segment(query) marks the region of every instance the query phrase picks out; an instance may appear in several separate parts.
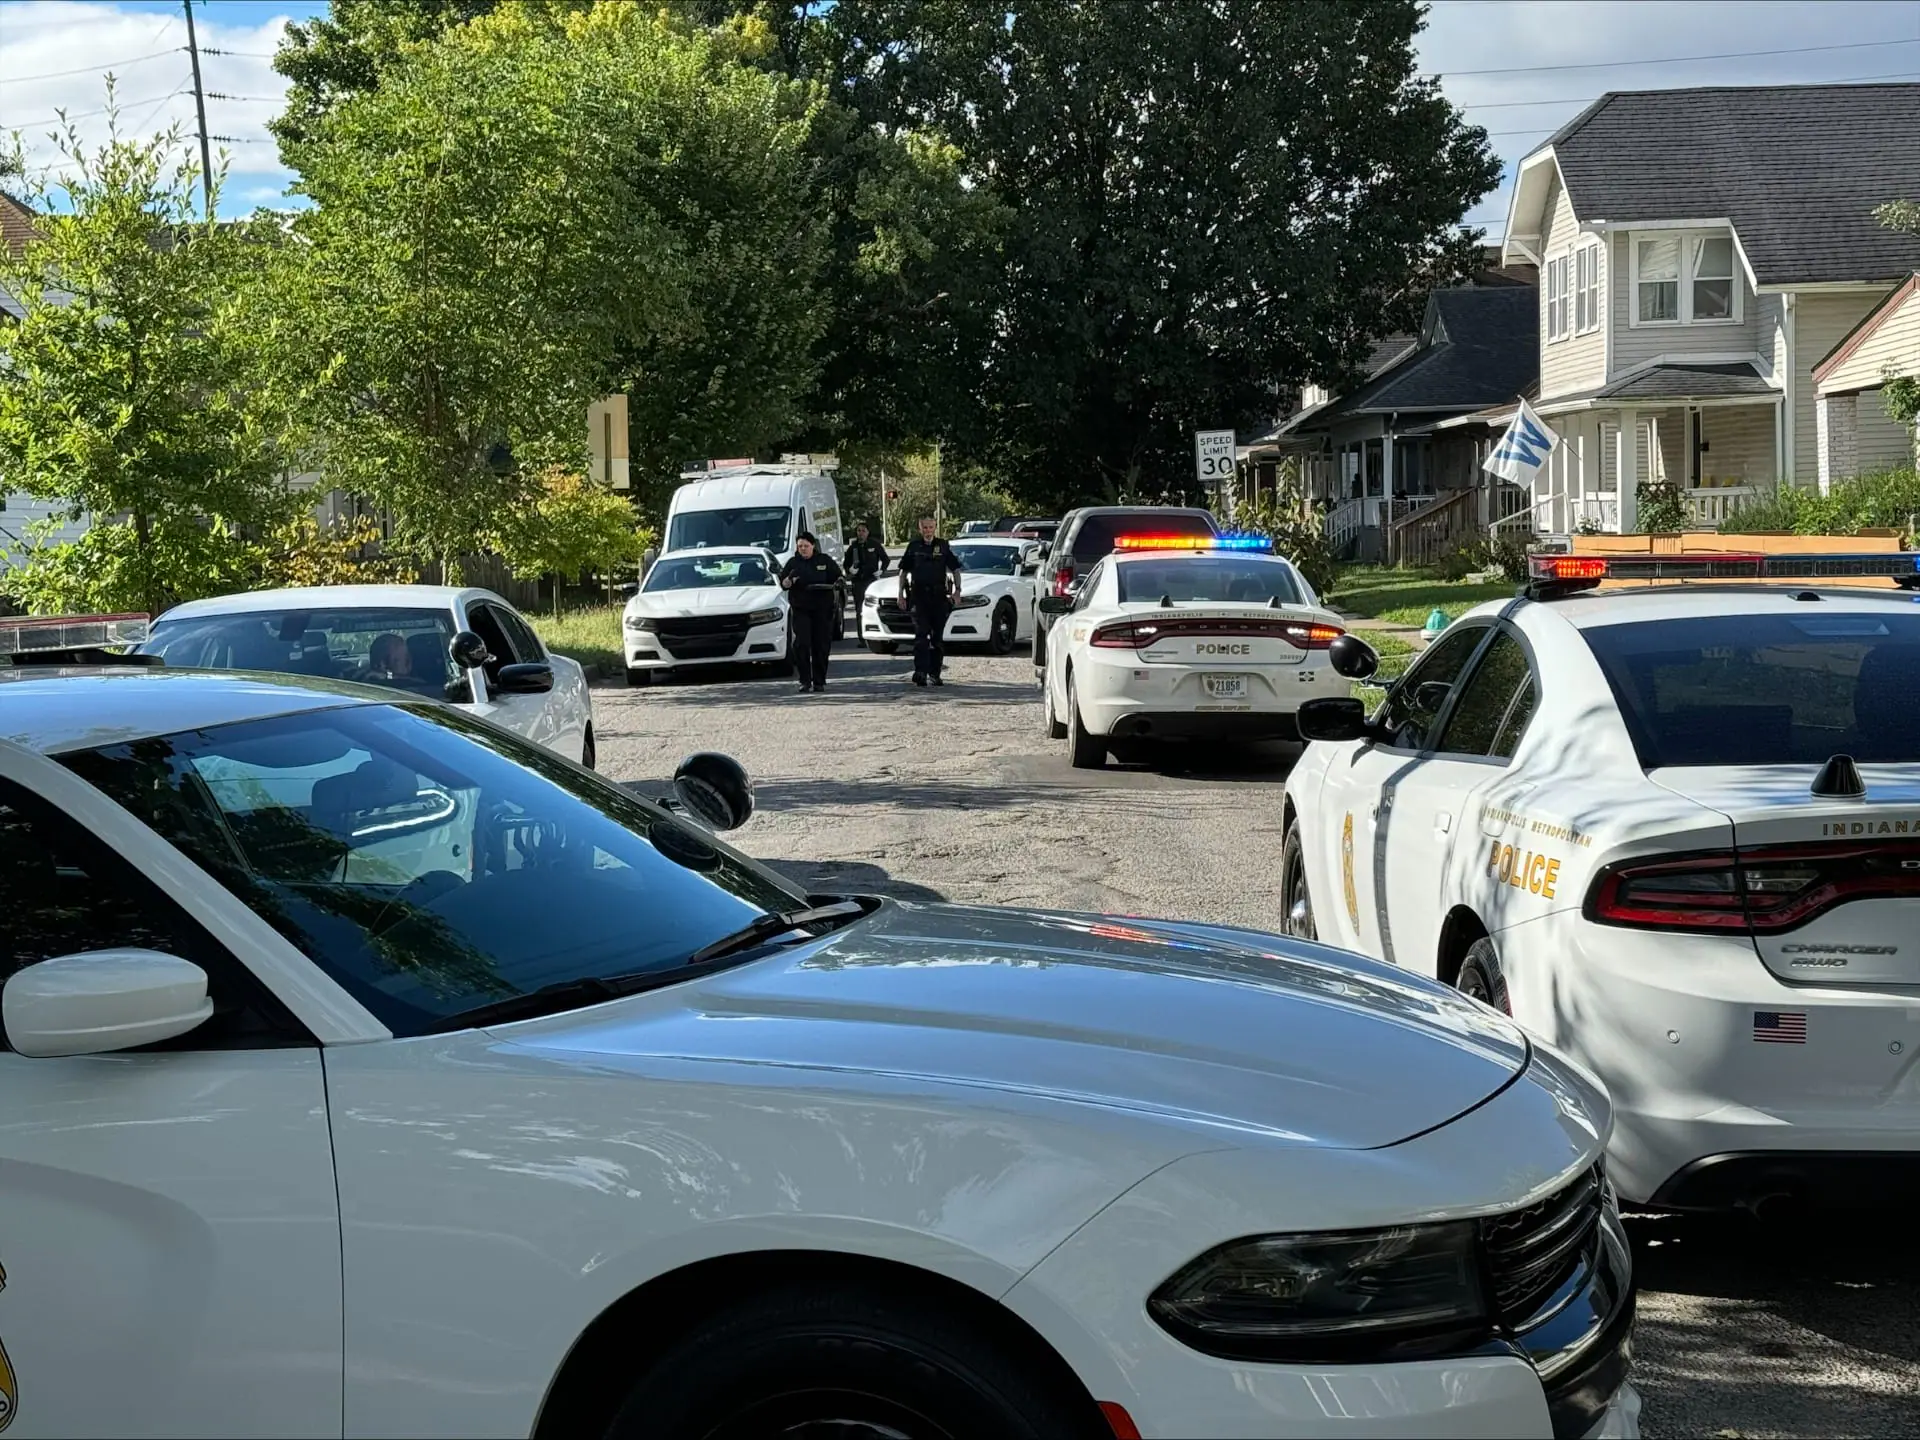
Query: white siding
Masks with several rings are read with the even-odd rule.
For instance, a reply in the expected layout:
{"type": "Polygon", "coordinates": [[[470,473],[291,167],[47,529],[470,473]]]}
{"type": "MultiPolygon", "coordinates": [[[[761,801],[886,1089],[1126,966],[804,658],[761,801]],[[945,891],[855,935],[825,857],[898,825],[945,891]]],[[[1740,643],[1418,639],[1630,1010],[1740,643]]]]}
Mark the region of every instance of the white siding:
{"type": "Polygon", "coordinates": [[[1920,376],[1920,287],[1915,287],[1890,314],[1881,317],[1872,332],[1863,339],[1856,350],[1824,378],[1821,388],[1830,393],[1842,393],[1876,385],[1890,372],[1896,375],[1920,376]]]}
{"type": "MultiPolygon", "coordinates": [[[[1759,319],[1760,309],[1736,258],[1735,288],[1740,292],[1740,321],[1634,326],[1637,309],[1630,261],[1634,232],[1616,232],[1611,240],[1608,270],[1619,282],[1611,287],[1609,312],[1614,329],[1611,379],[1615,378],[1661,355],[1742,354],[1765,349],[1759,319]]],[[[1690,234],[1698,232],[1642,232],[1643,236],[1690,234]]]]}
{"type": "Polygon", "coordinates": [[[1883,391],[1875,389],[1861,392],[1858,397],[1858,415],[1856,437],[1856,464],[1860,474],[1914,463],[1914,434],[1908,428],[1894,421],[1886,412],[1883,391]]]}
{"type": "Polygon", "coordinates": [[[1700,435],[1709,447],[1701,457],[1702,480],[1722,480],[1766,487],[1781,478],[1774,459],[1775,437],[1775,406],[1702,407],[1699,417],[1700,435]]]}
{"type": "MultiPolygon", "coordinates": [[[[9,493],[4,496],[4,509],[0,511],[0,572],[19,563],[34,543],[27,527],[38,521],[49,518],[56,513],[56,507],[48,502],[35,499],[23,493],[9,493]]],[[[86,522],[62,523],[48,535],[44,543],[51,544],[66,543],[77,539],[87,530],[86,522]]]]}
{"type": "MultiPolygon", "coordinates": [[[[1816,393],[1811,372],[1869,312],[1881,304],[1894,287],[1889,286],[1844,293],[1797,293],[1794,306],[1794,338],[1793,379],[1795,483],[1804,487],[1818,484],[1818,441],[1816,415],[1816,393]]],[[[1861,432],[1864,437],[1868,425],[1863,404],[1861,432]]]]}
{"type": "MultiPolygon", "coordinates": [[[[1601,250],[1600,301],[1601,326],[1584,335],[1571,332],[1567,338],[1550,342],[1547,311],[1548,279],[1543,265],[1538,285],[1541,368],[1540,396],[1542,400],[1599,387],[1605,382],[1605,317],[1609,314],[1608,289],[1611,270],[1601,250]]],[[[1566,191],[1556,176],[1550,181],[1546,207],[1549,218],[1541,254],[1544,262],[1573,255],[1581,243],[1578,221],[1566,191]]],[[[1577,264],[1568,265],[1570,278],[1577,278],[1577,264]]],[[[1576,313],[1570,300],[1569,315],[1576,313]]]]}

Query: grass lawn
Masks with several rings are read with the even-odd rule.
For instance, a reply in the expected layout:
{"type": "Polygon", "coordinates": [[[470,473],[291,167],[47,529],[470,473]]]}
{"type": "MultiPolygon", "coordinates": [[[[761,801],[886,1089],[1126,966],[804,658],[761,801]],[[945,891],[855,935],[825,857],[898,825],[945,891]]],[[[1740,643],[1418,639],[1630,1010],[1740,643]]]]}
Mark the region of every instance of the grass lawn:
{"type": "Polygon", "coordinates": [[[622,607],[609,605],[566,611],[557,619],[550,614],[527,613],[527,617],[549,649],[589,667],[598,665],[606,675],[618,675],[624,667],[621,640],[622,607]]]}
{"type": "Polygon", "coordinates": [[[1450,620],[1458,618],[1466,609],[1492,599],[1511,598],[1517,586],[1504,579],[1482,582],[1445,580],[1428,571],[1366,566],[1343,570],[1331,598],[1333,604],[1349,613],[1416,627],[1423,626],[1432,608],[1443,608],[1450,620]]]}
{"type": "Polygon", "coordinates": [[[1394,633],[1368,630],[1356,633],[1374,649],[1380,658],[1380,666],[1369,682],[1351,681],[1351,694],[1370,706],[1378,703],[1385,693],[1385,688],[1403,672],[1418,650],[1411,642],[1394,633]]]}

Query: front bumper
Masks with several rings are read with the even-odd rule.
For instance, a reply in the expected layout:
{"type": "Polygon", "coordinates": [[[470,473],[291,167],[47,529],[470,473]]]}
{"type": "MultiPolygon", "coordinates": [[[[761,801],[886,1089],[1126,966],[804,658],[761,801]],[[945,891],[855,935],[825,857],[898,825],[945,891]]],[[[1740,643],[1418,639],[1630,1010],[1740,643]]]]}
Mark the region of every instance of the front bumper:
{"type": "Polygon", "coordinates": [[[787,656],[787,622],[784,616],[778,620],[738,630],[719,624],[704,630],[675,635],[652,631],[637,631],[623,627],[623,648],[627,667],[636,670],[779,661],[787,656]]]}
{"type": "MultiPolygon", "coordinates": [[[[863,605],[860,620],[861,640],[911,644],[915,638],[912,612],[887,603],[863,605]]],[[[943,643],[985,644],[990,636],[994,606],[987,605],[956,608],[951,612],[943,633],[943,643]]]]}

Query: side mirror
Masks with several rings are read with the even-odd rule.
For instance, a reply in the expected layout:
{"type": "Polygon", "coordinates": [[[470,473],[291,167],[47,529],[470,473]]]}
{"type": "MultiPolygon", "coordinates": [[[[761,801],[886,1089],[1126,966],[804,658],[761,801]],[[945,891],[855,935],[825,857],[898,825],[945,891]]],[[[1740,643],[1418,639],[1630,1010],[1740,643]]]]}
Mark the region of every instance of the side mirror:
{"type": "Polygon", "coordinates": [[[543,662],[527,662],[504,665],[490,680],[489,689],[496,694],[532,694],[545,693],[553,689],[554,675],[551,665],[543,662]]]}
{"type": "Polygon", "coordinates": [[[1310,700],[1301,704],[1296,713],[1296,722],[1301,740],[1341,743],[1363,738],[1369,734],[1366,710],[1361,700],[1348,697],[1329,697],[1310,700]]]}
{"type": "Polygon", "coordinates": [[[1445,704],[1452,687],[1449,682],[1439,681],[1429,681],[1419,685],[1413,695],[1413,705],[1416,711],[1421,712],[1429,716],[1436,715],[1445,704]]]}
{"type": "Polygon", "coordinates": [[[1069,597],[1043,596],[1036,601],[1036,608],[1040,613],[1055,616],[1069,612],[1072,608],[1073,602],[1069,597]]]}
{"type": "Polygon", "coordinates": [[[1346,633],[1333,640],[1329,648],[1329,660],[1335,672],[1346,678],[1365,681],[1377,672],[1379,662],[1378,655],[1371,646],[1352,633],[1346,633]]]}
{"type": "Polygon", "coordinates": [[[17,1053],[32,1058],[89,1055],[131,1049],[168,1040],[193,1030],[213,1015],[206,972],[193,963],[162,952],[131,948],[69,954],[27,966],[10,977],[0,995],[0,1017],[9,1043],[17,1053]]]}
{"type": "Polygon", "coordinates": [[[449,649],[450,656],[455,666],[462,671],[478,668],[488,664],[492,657],[484,641],[473,631],[460,631],[451,641],[449,649]]]}
{"type": "Polygon", "coordinates": [[[732,757],[714,752],[700,752],[685,758],[676,769],[673,779],[674,791],[683,808],[715,831],[734,830],[745,824],[754,812],[753,787],[745,769],[732,757]]]}

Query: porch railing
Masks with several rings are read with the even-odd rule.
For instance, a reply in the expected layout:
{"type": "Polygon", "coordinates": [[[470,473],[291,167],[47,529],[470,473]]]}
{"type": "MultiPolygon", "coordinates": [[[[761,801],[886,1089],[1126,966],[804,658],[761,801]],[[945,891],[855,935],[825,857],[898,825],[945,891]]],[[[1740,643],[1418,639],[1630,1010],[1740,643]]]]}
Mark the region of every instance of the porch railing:
{"type": "Polygon", "coordinates": [[[1326,512],[1325,525],[1328,540],[1337,553],[1354,539],[1363,527],[1365,501],[1358,499],[1349,499],[1334,506],[1326,512]]]}
{"type": "Polygon", "coordinates": [[[1714,528],[1728,520],[1760,493],[1756,486],[1728,486],[1724,487],[1706,487],[1682,490],[1681,494],[1692,521],[1699,528],[1714,528]]]}
{"type": "Polygon", "coordinates": [[[1429,500],[1392,522],[1388,528],[1387,545],[1387,563],[1405,566],[1425,566],[1435,563],[1452,548],[1477,530],[1476,490],[1460,490],[1429,500]]]}

